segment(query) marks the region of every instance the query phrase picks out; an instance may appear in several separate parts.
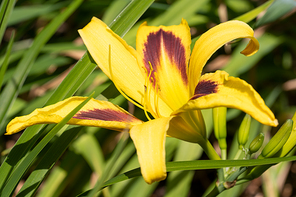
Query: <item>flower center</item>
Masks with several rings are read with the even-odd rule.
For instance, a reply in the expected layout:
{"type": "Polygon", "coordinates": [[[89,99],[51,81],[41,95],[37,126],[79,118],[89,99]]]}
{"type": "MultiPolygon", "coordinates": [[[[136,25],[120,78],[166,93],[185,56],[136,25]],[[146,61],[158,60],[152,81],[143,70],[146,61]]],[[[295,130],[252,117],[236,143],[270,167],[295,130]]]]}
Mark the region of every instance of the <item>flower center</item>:
{"type": "Polygon", "coordinates": [[[146,75],[144,90],[144,103],[143,105],[145,114],[148,120],[151,120],[147,112],[150,112],[154,118],[159,117],[160,117],[159,109],[158,106],[159,92],[160,90],[159,85],[157,81],[157,74],[154,70],[152,65],[150,61],[149,62],[149,68],[150,66],[149,73],[145,66],[144,68],[146,75]]]}

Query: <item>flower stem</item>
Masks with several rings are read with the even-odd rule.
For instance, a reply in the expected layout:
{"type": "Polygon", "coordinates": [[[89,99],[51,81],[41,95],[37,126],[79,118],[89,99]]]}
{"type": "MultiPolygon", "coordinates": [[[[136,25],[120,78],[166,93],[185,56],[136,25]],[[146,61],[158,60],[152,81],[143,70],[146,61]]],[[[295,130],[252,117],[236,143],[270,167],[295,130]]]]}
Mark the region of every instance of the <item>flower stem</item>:
{"type": "Polygon", "coordinates": [[[220,156],[217,153],[210,142],[209,143],[208,139],[206,139],[198,144],[200,144],[200,145],[203,149],[207,155],[211,160],[221,160],[220,156]]]}

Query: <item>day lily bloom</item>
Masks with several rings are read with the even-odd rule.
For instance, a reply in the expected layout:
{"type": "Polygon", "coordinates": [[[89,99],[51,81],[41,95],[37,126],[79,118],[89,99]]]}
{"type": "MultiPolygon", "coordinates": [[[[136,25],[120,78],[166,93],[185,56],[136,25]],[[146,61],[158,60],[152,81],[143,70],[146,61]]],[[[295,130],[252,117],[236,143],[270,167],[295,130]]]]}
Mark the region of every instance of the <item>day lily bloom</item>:
{"type": "MultiPolygon", "coordinates": [[[[200,110],[222,106],[241,110],[250,115],[261,123],[272,126],[277,126],[277,121],[258,93],[246,82],[238,78],[232,77],[223,71],[201,75],[202,70],[207,61],[216,50],[226,43],[238,38],[250,38],[249,44],[241,53],[247,56],[253,55],[259,48],[258,41],[253,37],[254,31],[246,24],[239,21],[230,21],[216,26],[205,33],[198,39],[190,56],[191,35],[187,22],[183,19],[180,25],[154,27],[143,23],[138,30],[136,44],[136,50],[128,45],[124,40],[113,32],[105,23],[94,17],[89,24],[79,31],[81,36],[91,55],[100,68],[114,83],[120,92],[129,100],[145,111],[148,121],[144,122],[138,119],[123,109],[109,102],[91,99],[67,124],[90,126],[96,126],[118,131],[128,130],[136,148],[143,177],[147,183],[166,179],[165,150],[165,142],[166,136],[174,137],[186,141],[200,144],[211,159],[220,159],[207,139],[204,121],[200,110]]],[[[7,134],[12,134],[34,124],[53,123],[58,123],[66,116],[69,111],[86,99],[85,97],[72,97],[55,104],[34,111],[29,115],[15,118],[7,126],[7,134]]]]}

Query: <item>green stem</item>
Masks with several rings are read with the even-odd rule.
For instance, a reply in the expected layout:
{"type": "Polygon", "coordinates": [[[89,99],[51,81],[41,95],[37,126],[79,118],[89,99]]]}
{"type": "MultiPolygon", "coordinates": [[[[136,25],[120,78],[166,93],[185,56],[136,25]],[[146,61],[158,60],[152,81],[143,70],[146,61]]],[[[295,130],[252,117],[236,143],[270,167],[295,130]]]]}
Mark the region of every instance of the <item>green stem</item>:
{"type": "Polygon", "coordinates": [[[225,149],[221,149],[221,156],[222,160],[226,160],[227,158],[227,150],[225,149]]]}
{"type": "Polygon", "coordinates": [[[220,185],[216,185],[210,193],[205,196],[210,197],[215,197],[221,193],[221,192],[225,190],[225,186],[224,188],[223,184],[218,184],[220,185]]]}
{"type": "Polygon", "coordinates": [[[202,147],[204,151],[211,160],[221,160],[220,156],[217,153],[210,142],[209,143],[208,139],[205,139],[205,140],[199,143],[201,147],[202,147]]]}
{"type": "Polygon", "coordinates": [[[238,150],[234,158],[234,160],[238,160],[239,159],[242,152],[243,152],[242,149],[238,149],[238,150]]]}

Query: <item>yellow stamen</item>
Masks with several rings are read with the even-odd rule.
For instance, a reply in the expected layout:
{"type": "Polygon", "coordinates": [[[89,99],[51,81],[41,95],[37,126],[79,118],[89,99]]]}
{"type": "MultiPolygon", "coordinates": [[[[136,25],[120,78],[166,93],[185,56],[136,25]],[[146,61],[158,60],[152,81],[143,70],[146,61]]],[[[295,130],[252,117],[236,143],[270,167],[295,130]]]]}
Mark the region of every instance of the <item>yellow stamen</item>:
{"type": "MultiPolygon", "coordinates": [[[[145,80],[145,85],[144,100],[144,112],[148,120],[152,120],[151,119],[148,114],[147,111],[147,104],[150,104],[149,100],[148,95],[150,98],[149,94],[150,96],[150,90],[151,90],[149,81],[153,71],[153,69],[150,62],[149,61],[150,69],[149,75],[148,72],[148,71],[144,66],[144,68],[146,72],[146,74],[148,74],[148,76],[145,80]]],[[[151,105],[150,105],[150,109],[152,110],[151,105]]]]}
{"type": "MultiPolygon", "coordinates": [[[[115,82],[114,84],[115,86],[120,93],[129,101],[138,107],[142,109],[144,109],[144,107],[139,104],[135,101],[128,97],[116,84],[115,82]]],[[[111,45],[109,45],[109,66],[110,78],[113,82],[113,76],[111,64],[111,45]]]]}
{"type": "Polygon", "coordinates": [[[144,111],[145,115],[150,122],[151,119],[148,114],[147,111],[147,105],[146,107],[147,101],[147,88],[145,84],[144,100],[144,111]]]}
{"type": "MultiPolygon", "coordinates": [[[[160,117],[159,108],[158,109],[158,104],[159,98],[158,100],[159,96],[159,86],[157,80],[155,80],[155,89],[154,102],[154,106],[156,110],[156,113],[157,117],[160,117]]],[[[156,72],[154,73],[155,79],[157,79],[157,74],[156,72]]]]}

